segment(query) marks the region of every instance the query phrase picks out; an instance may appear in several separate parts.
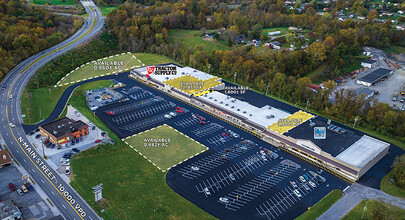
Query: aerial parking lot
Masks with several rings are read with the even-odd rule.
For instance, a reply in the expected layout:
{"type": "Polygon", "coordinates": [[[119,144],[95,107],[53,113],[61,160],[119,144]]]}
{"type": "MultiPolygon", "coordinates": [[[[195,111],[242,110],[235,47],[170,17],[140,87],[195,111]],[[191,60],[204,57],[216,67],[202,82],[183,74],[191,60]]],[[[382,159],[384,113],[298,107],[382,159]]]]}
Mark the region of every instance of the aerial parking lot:
{"type": "MultiPolygon", "coordinates": [[[[311,164],[273,146],[261,140],[254,135],[238,128],[214,116],[136,81],[128,78],[123,83],[127,86],[114,89],[124,95],[120,101],[99,108],[94,112],[109,128],[126,141],[130,136],[138,134],[150,129],[166,124],[205,146],[208,150],[174,166],[167,172],[166,179],[169,186],[176,192],[209,213],[221,219],[291,219],[300,215],[334,189],[343,190],[351,184],[311,164]]],[[[130,145],[139,150],[139,141],[132,141],[130,145]]],[[[156,152],[151,157],[156,156],[156,152]]]]}

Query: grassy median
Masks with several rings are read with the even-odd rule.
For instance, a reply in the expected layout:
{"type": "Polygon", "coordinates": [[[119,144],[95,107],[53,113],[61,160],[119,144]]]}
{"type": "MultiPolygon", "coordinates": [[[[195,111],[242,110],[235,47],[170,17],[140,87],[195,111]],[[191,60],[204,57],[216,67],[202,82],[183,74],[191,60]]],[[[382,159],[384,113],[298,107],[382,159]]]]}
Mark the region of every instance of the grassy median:
{"type": "Polygon", "coordinates": [[[392,180],[394,177],[394,170],[392,170],[381,180],[381,184],[380,186],[381,190],[390,195],[402,198],[405,198],[405,189],[399,187],[395,184],[391,182],[391,178],[392,180]]]}
{"type": "Polygon", "coordinates": [[[341,219],[344,220],[348,220],[369,219],[384,219],[399,220],[403,220],[405,215],[405,210],[379,201],[373,200],[364,200],[360,203],[341,219]]]}
{"type": "Polygon", "coordinates": [[[94,86],[90,83],[76,89],[69,102],[74,107],[91,120],[99,127],[107,132],[117,142],[113,145],[109,144],[99,146],[85,151],[74,157],[71,163],[73,175],[71,185],[103,219],[211,219],[215,219],[213,217],[195,205],[174,192],[166,183],[165,178],[166,173],[159,170],[122,141],[117,136],[111,132],[105,124],[86,107],[84,92],[88,89],[94,86]],[[92,192],[92,187],[103,182],[103,195],[104,201],[100,203],[94,203],[94,195],[92,192]],[[103,213],[100,212],[104,209],[103,213]]]}
{"type": "Polygon", "coordinates": [[[316,219],[322,214],[326,211],[343,196],[343,192],[340,190],[336,189],[332,191],[321,200],[313,206],[307,211],[295,219],[298,220],[314,220],[316,219]]]}

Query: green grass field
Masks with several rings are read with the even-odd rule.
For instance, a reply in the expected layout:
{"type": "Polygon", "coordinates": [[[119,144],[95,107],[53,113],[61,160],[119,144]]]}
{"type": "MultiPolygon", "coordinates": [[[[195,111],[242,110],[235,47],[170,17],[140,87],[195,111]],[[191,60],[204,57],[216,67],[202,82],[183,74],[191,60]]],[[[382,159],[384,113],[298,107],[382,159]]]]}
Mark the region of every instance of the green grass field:
{"type": "Polygon", "coordinates": [[[342,218],[342,220],[353,220],[366,219],[364,220],[373,219],[384,219],[399,220],[403,220],[405,215],[405,210],[376,200],[363,200],[362,202],[358,204],[358,205],[342,218]],[[380,213],[380,218],[379,218],[375,215],[375,211],[376,212],[380,213]],[[379,204],[380,208],[381,209],[376,209],[376,208],[379,204]],[[364,207],[367,205],[366,209],[364,211],[364,207]],[[363,211],[364,215],[362,219],[363,211]]]}
{"type": "Polygon", "coordinates": [[[199,36],[201,31],[197,30],[191,30],[175,29],[171,29],[173,30],[169,30],[169,37],[172,42],[174,42],[178,41],[182,44],[193,49],[194,49],[195,46],[202,46],[205,50],[209,51],[218,50],[226,50],[231,48],[229,47],[228,47],[226,42],[222,40],[205,40],[201,37],[199,36]]]}
{"type": "MultiPolygon", "coordinates": [[[[287,34],[288,32],[288,27],[277,27],[275,28],[264,28],[261,33],[263,36],[267,36],[268,34],[268,32],[280,31],[281,33],[281,35],[287,34]]],[[[274,35],[277,36],[281,36],[279,35],[274,35]]]]}
{"type": "Polygon", "coordinates": [[[306,73],[306,77],[310,77],[312,82],[317,83],[322,83],[319,81],[319,77],[327,68],[327,64],[325,63],[323,64],[322,64],[312,71],[307,74],[306,73]]]}
{"type": "Polygon", "coordinates": [[[155,65],[167,63],[177,63],[176,61],[172,59],[165,56],[155,54],[145,53],[136,53],[135,55],[143,64],[148,65],[155,65]]]}
{"type": "Polygon", "coordinates": [[[405,54],[405,47],[396,46],[392,46],[389,48],[384,48],[383,50],[386,52],[400,54],[400,53],[405,54]]]}
{"type": "Polygon", "coordinates": [[[70,84],[74,82],[81,81],[87,79],[91,77],[97,77],[104,74],[111,74],[116,71],[117,73],[127,71],[131,68],[135,66],[141,66],[141,64],[138,60],[134,58],[132,54],[125,54],[123,55],[115,56],[111,57],[103,58],[99,61],[97,60],[98,63],[90,62],[86,65],[66,75],[64,79],[60,80],[57,85],[63,85],[67,83],[70,84]],[[99,62],[120,62],[123,61],[123,65],[99,65],[99,62]],[[119,70],[118,67],[122,67],[119,70]]]}
{"type": "Polygon", "coordinates": [[[100,10],[102,14],[103,17],[104,15],[104,17],[108,15],[108,13],[117,9],[119,7],[101,7],[100,10]]]}
{"type": "Polygon", "coordinates": [[[327,210],[336,202],[343,196],[343,192],[340,190],[336,189],[332,191],[321,200],[313,206],[307,211],[295,219],[298,220],[314,220],[316,219],[323,213],[327,210]]]}
{"type": "Polygon", "coordinates": [[[381,190],[388,194],[405,199],[405,189],[400,188],[390,181],[393,177],[394,175],[394,171],[392,170],[381,180],[381,184],[380,186],[381,190]]]}
{"type": "Polygon", "coordinates": [[[71,185],[103,219],[216,219],[210,215],[173,191],[165,182],[165,172],[160,171],[122,141],[114,134],[107,127],[101,120],[94,116],[87,106],[85,100],[84,92],[88,89],[94,88],[98,84],[88,83],[76,89],[69,102],[74,107],[95,124],[103,130],[108,132],[109,136],[115,140],[115,145],[108,144],[87,150],[74,157],[71,163],[72,169],[71,185]],[[92,192],[92,187],[103,182],[103,194],[104,202],[98,204],[94,203],[94,195],[92,192]],[[101,209],[105,210],[101,214],[101,209]],[[156,212],[151,211],[156,208],[156,212]]]}
{"type": "Polygon", "coordinates": [[[50,5],[74,5],[76,4],[74,0],[30,0],[30,3],[40,5],[44,5],[48,3],[50,5]]]}
{"type": "Polygon", "coordinates": [[[149,159],[160,168],[163,170],[166,170],[190,157],[200,153],[206,150],[206,147],[192,140],[175,129],[167,125],[163,125],[152,130],[130,137],[125,140],[128,144],[141,153],[149,159]],[[150,141],[146,141],[149,139],[166,139],[170,138],[170,141],[156,141],[158,142],[150,141]],[[167,146],[162,146],[163,144],[167,144],[167,146]],[[155,144],[159,144],[159,146],[155,146],[155,144]]]}

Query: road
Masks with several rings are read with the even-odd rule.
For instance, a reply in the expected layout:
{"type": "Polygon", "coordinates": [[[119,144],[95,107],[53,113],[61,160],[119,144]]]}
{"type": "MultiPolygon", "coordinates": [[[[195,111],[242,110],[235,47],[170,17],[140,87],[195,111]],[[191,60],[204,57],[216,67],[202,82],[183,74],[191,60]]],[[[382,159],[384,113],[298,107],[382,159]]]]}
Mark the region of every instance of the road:
{"type": "Polygon", "coordinates": [[[81,29],[69,38],[61,43],[32,56],[19,64],[12,70],[8,74],[1,84],[2,88],[0,91],[0,132],[9,150],[14,157],[28,172],[30,176],[45,192],[53,204],[58,208],[65,219],[99,219],[98,215],[94,212],[76,192],[65,182],[62,179],[56,171],[51,168],[43,158],[39,156],[34,146],[29,143],[22,125],[22,121],[20,103],[20,98],[24,88],[28,81],[40,67],[59,55],[63,54],[89,39],[102,29],[104,24],[104,20],[99,10],[92,1],[80,1],[89,15],[81,29]],[[10,122],[16,126],[14,127],[9,126],[10,122]]]}

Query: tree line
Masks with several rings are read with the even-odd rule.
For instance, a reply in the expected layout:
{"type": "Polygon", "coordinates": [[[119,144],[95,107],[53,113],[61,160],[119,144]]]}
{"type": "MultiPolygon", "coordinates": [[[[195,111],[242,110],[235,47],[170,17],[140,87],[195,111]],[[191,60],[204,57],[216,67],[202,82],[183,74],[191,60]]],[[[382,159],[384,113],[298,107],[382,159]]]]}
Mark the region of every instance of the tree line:
{"type": "Polygon", "coordinates": [[[24,4],[16,0],[0,0],[0,80],[16,65],[25,59],[34,54],[58,43],[70,35],[81,26],[81,21],[78,20],[75,22],[74,18],[70,16],[58,16],[47,12],[39,8],[24,4]]]}

